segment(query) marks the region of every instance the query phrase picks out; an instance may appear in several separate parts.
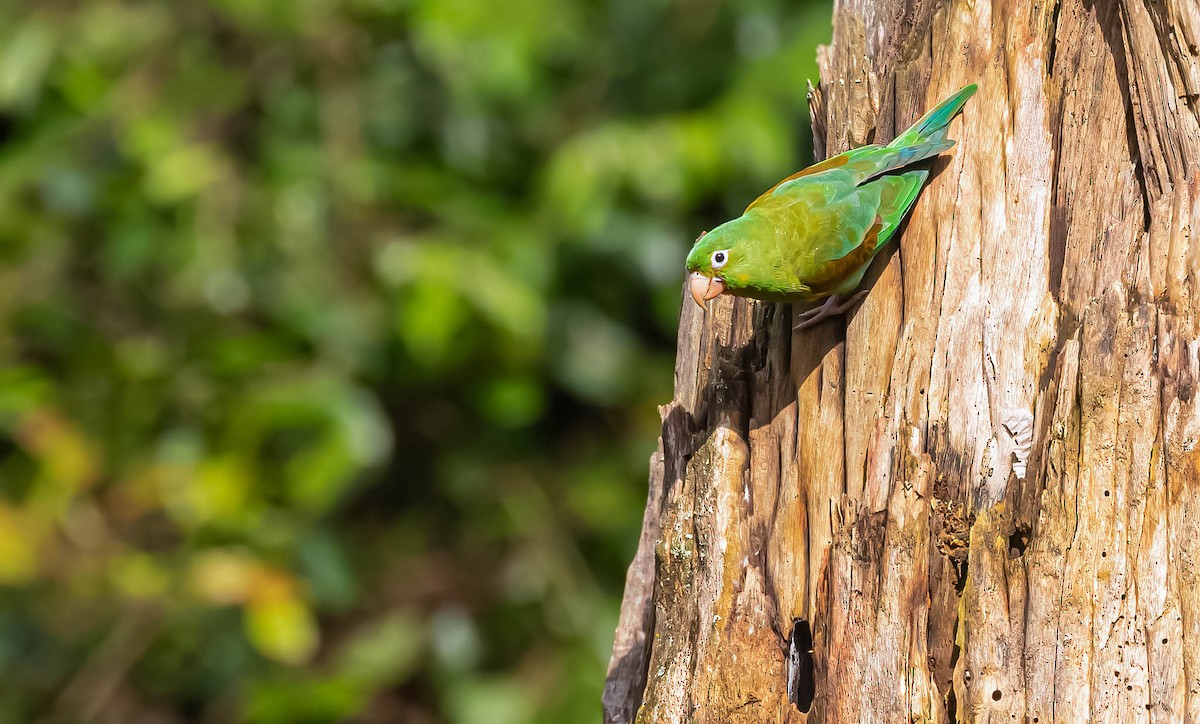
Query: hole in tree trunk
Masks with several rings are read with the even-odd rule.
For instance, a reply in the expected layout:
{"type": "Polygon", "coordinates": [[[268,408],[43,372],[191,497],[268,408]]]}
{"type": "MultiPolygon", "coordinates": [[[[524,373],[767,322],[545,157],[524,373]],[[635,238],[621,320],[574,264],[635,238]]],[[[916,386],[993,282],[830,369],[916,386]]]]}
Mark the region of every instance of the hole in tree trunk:
{"type": "Polygon", "coordinates": [[[957,576],[955,584],[956,593],[961,597],[963,595],[967,581],[969,572],[969,560],[965,558],[955,565],[957,576]]]}
{"type": "Polygon", "coordinates": [[[815,694],[815,681],[813,659],[813,642],[811,628],[807,620],[801,619],[795,621],[789,644],[788,675],[787,689],[788,697],[801,713],[806,713],[810,710],[815,694]]]}
{"type": "Polygon", "coordinates": [[[1009,558],[1018,558],[1024,555],[1029,543],[1030,529],[1025,526],[1017,525],[1009,537],[1009,558]]]}

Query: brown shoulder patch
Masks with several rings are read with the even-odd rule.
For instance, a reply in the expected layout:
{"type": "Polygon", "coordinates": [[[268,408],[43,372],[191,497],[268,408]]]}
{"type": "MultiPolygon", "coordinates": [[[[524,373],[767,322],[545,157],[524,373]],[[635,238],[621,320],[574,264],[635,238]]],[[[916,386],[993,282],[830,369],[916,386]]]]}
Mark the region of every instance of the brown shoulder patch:
{"type": "Polygon", "coordinates": [[[825,294],[837,288],[851,275],[871,260],[878,246],[878,236],[884,222],[881,217],[877,216],[874,224],[866,231],[862,243],[843,257],[826,262],[822,265],[821,274],[812,280],[813,290],[818,293],[825,294]]]}

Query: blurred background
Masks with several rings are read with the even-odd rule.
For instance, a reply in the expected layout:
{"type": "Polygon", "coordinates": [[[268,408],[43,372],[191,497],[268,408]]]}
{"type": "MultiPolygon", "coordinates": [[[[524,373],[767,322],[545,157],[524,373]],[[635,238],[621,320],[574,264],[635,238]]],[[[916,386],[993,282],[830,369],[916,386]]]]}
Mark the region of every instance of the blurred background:
{"type": "Polygon", "coordinates": [[[762,190],[811,160],[805,80],[816,80],[815,47],[830,36],[830,0],[276,0],[0,2],[0,722],[392,722],[485,724],[595,722],[626,569],[637,543],[659,404],[669,400],[684,253],[698,233],[737,213],[762,190]]]}

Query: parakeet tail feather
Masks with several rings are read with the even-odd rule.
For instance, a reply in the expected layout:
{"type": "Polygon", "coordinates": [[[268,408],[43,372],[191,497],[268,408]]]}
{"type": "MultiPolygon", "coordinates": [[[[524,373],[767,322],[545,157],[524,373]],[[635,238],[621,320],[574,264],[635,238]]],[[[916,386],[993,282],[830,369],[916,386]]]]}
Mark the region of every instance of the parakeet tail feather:
{"type": "Polygon", "coordinates": [[[897,148],[936,143],[946,143],[952,145],[952,141],[945,141],[946,130],[950,122],[978,89],[977,84],[970,84],[956,92],[930,111],[888,145],[893,148],[897,148]]]}

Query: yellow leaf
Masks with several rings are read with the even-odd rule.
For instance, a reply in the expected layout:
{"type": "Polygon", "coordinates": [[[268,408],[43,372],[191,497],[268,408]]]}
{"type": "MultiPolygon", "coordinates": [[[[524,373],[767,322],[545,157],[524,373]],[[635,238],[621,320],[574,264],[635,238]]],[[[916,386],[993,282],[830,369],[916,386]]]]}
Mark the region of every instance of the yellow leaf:
{"type": "Polygon", "coordinates": [[[210,603],[218,605],[231,605],[248,601],[261,565],[246,553],[232,550],[211,550],[201,554],[192,566],[189,578],[190,587],[194,594],[210,603]]]}
{"type": "Polygon", "coordinates": [[[28,582],[38,573],[37,541],[33,531],[20,513],[7,506],[0,505],[0,584],[11,585],[20,585],[28,582]]]}
{"type": "Polygon", "coordinates": [[[319,631],[313,615],[309,608],[297,598],[272,596],[251,601],[245,609],[245,626],[249,640],[264,656],[290,665],[300,665],[309,661],[316,650],[319,640],[319,631]]]}

